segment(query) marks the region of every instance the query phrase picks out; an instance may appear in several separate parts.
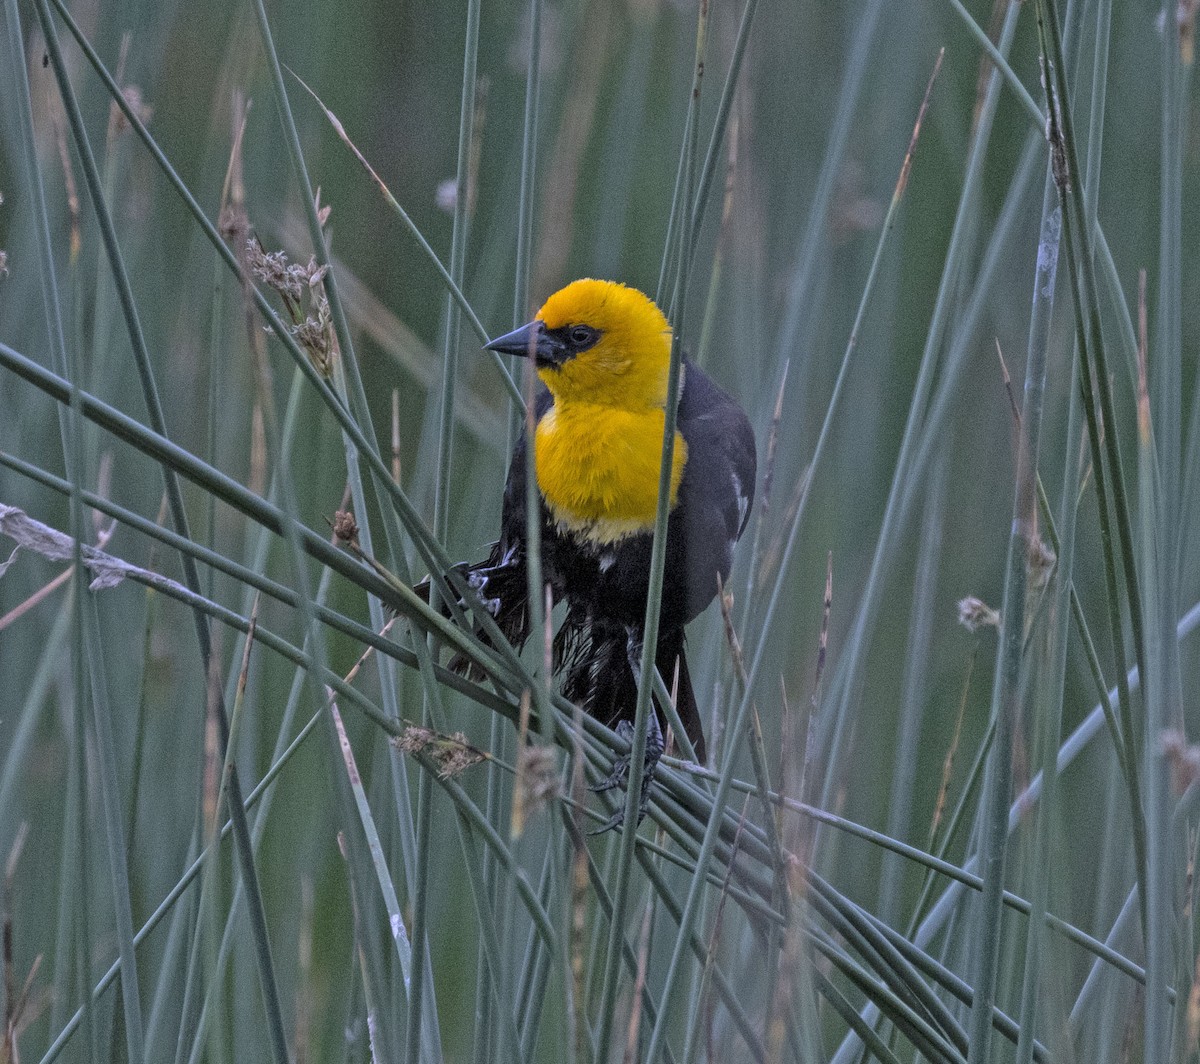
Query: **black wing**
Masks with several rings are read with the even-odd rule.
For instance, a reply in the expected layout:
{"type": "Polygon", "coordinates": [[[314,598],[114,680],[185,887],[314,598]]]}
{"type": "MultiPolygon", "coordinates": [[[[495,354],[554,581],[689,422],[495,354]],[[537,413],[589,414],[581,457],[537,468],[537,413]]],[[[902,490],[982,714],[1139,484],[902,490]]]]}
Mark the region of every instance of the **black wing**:
{"type": "MultiPolygon", "coordinates": [[[[493,617],[508,641],[519,649],[527,641],[529,634],[528,588],[526,566],[526,440],[523,430],[514,448],[503,497],[500,535],[484,562],[462,567],[469,583],[493,617]]],[[[540,386],[535,401],[535,417],[539,419],[552,404],[552,398],[544,386],[540,386]]]]}
{"type": "Polygon", "coordinates": [[[689,447],[689,465],[693,456],[704,475],[702,497],[721,511],[730,542],[736,542],[746,527],[754,496],[757,472],[756,443],[751,425],[740,405],[696,365],[686,360],[684,389],[681,395],[678,416],[679,429],[689,447]]]}
{"type": "Polygon", "coordinates": [[[756,446],[753,431],[742,407],[697,366],[686,361],[684,385],[678,412],[678,428],[689,449],[675,515],[669,563],[687,596],[682,609],[684,622],[691,620],[716,596],[717,577],[726,582],[732,565],[733,547],[746,527],[753,502],[757,472],[756,446]]]}
{"type": "MultiPolygon", "coordinates": [[[[523,425],[513,451],[504,492],[500,540],[495,549],[502,554],[509,553],[512,548],[516,548],[523,558],[526,538],[526,488],[527,444],[525,428],[523,425]]],[[[553,397],[547,388],[539,382],[534,405],[534,422],[539,421],[553,404],[553,397]]]]}

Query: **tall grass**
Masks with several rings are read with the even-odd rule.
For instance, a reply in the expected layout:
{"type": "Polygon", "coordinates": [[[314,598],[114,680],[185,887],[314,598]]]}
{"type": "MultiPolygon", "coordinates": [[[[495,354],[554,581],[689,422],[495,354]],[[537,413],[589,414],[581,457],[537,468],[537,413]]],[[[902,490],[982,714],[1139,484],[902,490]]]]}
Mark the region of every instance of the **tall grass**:
{"type": "MultiPolygon", "coordinates": [[[[1196,1008],[1197,626],[1200,621],[1196,237],[1188,209],[1199,181],[1191,75],[1195,10],[1091,0],[824,4],[337,5],[4,2],[0,124],[0,534],[0,833],[4,1019],[0,1061],[283,1061],[1193,1061],[1200,1053],[1196,1008]],[[689,659],[709,733],[710,765],[664,760],[642,828],[589,836],[617,806],[587,792],[626,744],[563,700],[546,665],[547,612],[531,574],[536,634],[522,655],[503,642],[453,570],[495,536],[509,452],[530,393],[526,366],[502,366],[478,350],[564,282],[590,273],[655,292],[675,324],[672,395],[685,348],[743,402],[759,438],[759,495],[727,597],[689,630],[689,659]],[[411,587],[430,573],[432,606],[411,587]]],[[[644,732],[635,729],[625,814],[633,822],[644,732]]]]}

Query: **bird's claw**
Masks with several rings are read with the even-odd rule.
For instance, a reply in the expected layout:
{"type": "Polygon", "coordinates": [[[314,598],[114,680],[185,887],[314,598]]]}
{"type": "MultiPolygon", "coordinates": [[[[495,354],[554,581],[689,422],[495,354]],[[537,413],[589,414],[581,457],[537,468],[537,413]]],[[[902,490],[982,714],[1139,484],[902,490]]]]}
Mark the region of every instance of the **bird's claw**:
{"type": "Polygon", "coordinates": [[[497,565],[488,567],[481,567],[470,570],[467,575],[468,584],[472,590],[478,597],[483,607],[494,617],[499,617],[502,605],[500,596],[487,596],[485,592],[492,576],[510,569],[514,566],[516,557],[515,548],[509,548],[497,565]]]}
{"type": "MultiPolygon", "coordinates": [[[[476,595],[480,603],[492,617],[498,617],[501,607],[501,600],[498,596],[494,597],[489,597],[484,594],[489,582],[489,577],[496,569],[474,570],[468,575],[468,583],[471,589],[476,595]]],[[[465,601],[460,600],[460,605],[466,606],[465,601]]]]}
{"type": "MultiPolygon", "coordinates": [[[[624,806],[622,803],[602,826],[588,832],[589,835],[594,836],[606,833],[611,830],[618,828],[623,824],[625,816],[624,806]]],[[[639,816],[639,824],[641,819],[642,813],[639,816]]]]}
{"type": "MultiPolygon", "coordinates": [[[[638,803],[638,821],[639,826],[648,809],[657,765],[665,749],[662,733],[655,713],[651,710],[648,720],[642,783],[638,803]]],[[[590,789],[595,793],[600,793],[627,785],[630,767],[630,754],[625,754],[615,759],[610,774],[590,789]]],[[[625,805],[622,801],[606,823],[589,834],[598,835],[621,826],[625,819],[625,805]]],[[[627,720],[622,720],[617,724],[616,733],[623,740],[632,743],[634,724],[627,720]]]]}
{"type": "MultiPolygon", "coordinates": [[[[600,793],[624,785],[628,779],[630,762],[630,755],[626,753],[615,758],[610,774],[590,789],[594,793],[600,793]]],[[[625,720],[620,720],[614,729],[618,737],[628,743],[632,744],[633,733],[634,729],[632,722],[625,720]]],[[[646,756],[646,763],[650,764],[651,745],[648,738],[646,756]]]]}

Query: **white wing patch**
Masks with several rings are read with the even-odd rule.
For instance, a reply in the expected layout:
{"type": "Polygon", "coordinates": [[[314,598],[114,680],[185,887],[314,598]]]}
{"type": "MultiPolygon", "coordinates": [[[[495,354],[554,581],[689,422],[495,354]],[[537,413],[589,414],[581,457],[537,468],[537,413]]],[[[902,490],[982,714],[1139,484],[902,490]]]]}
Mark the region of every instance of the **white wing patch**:
{"type": "Polygon", "coordinates": [[[745,523],[750,501],[749,497],[745,490],[740,478],[736,472],[731,471],[731,478],[738,505],[738,527],[739,534],[745,523]]]}
{"type": "Polygon", "coordinates": [[[601,573],[605,573],[615,564],[616,558],[615,554],[610,551],[605,551],[600,555],[599,562],[599,569],[601,573]]]}

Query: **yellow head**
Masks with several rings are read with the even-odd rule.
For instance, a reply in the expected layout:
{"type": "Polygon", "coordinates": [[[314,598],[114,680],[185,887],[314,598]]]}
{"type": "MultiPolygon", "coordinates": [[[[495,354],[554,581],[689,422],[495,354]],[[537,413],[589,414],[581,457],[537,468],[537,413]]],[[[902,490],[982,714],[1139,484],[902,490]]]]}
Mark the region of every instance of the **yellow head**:
{"type": "Polygon", "coordinates": [[[672,333],[666,318],[652,300],[636,289],[615,282],[581,278],[551,296],[529,324],[488,344],[489,349],[535,358],[539,375],[559,403],[577,402],[636,410],[665,406],[672,333]]]}

